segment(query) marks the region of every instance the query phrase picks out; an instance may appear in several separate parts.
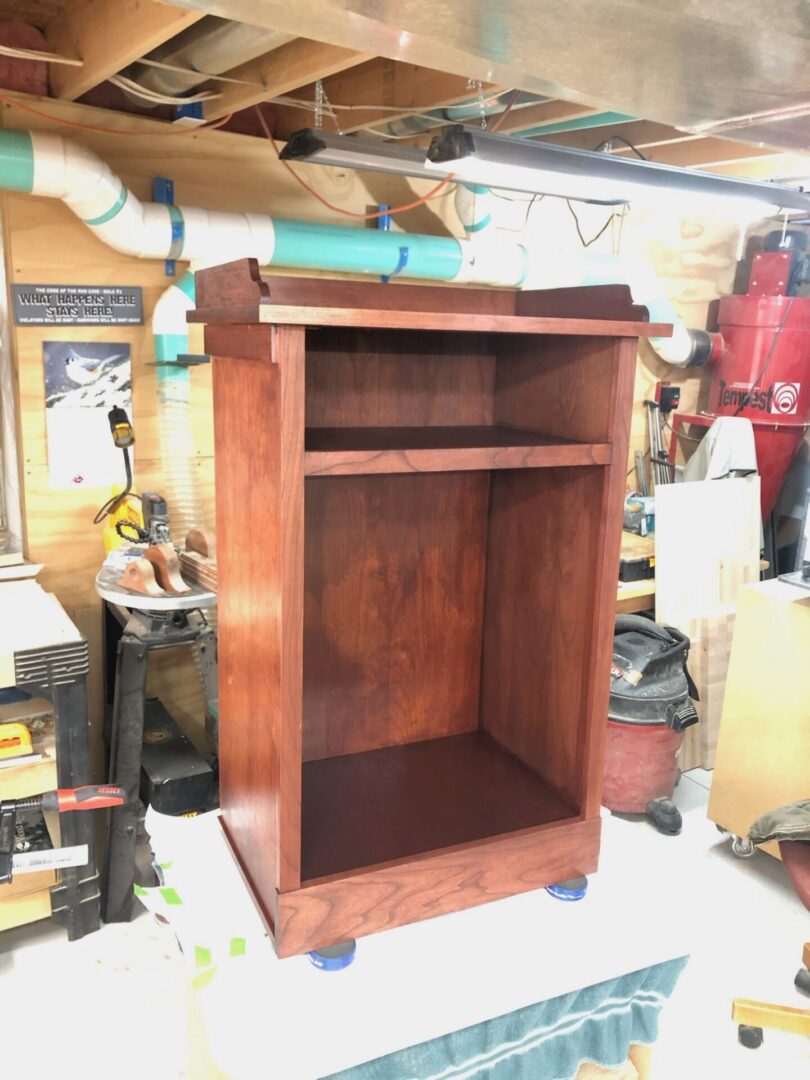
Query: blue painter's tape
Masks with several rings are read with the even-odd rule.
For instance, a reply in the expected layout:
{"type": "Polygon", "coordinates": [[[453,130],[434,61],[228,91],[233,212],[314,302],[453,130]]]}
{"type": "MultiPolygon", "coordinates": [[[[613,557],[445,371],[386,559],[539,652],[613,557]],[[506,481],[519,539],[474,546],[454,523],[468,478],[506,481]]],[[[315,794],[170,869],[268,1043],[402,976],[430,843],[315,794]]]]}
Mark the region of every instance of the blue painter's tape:
{"type": "Polygon", "coordinates": [[[557,899],[569,902],[577,901],[583,899],[587,892],[588,883],[586,877],[582,877],[569,881],[550,885],[546,887],[546,891],[552,896],[557,899]]]}
{"type": "Polygon", "coordinates": [[[353,939],[334,946],[330,946],[323,949],[312,951],[307,954],[310,961],[315,967],[325,971],[338,971],[350,966],[356,956],[356,943],[353,939]]]}
{"type": "Polygon", "coordinates": [[[184,245],[185,235],[185,227],[182,213],[179,208],[173,205],[168,205],[167,208],[171,223],[171,244],[167,259],[174,260],[181,258],[184,245]]]}

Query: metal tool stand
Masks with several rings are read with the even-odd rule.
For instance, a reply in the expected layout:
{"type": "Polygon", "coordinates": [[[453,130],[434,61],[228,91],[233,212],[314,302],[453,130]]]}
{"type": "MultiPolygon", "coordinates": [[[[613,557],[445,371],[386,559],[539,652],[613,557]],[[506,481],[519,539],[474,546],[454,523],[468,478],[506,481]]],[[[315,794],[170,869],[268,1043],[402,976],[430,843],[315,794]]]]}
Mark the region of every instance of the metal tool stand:
{"type": "Polygon", "coordinates": [[[125,806],[111,809],[107,856],[102,878],[102,916],[105,922],[125,922],[132,919],[142,746],[148,654],[152,650],[196,645],[199,655],[206,699],[210,702],[217,701],[216,635],[201,609],[217,602],[214,594],[197,588],[188,594],[157,599],[136,596],[116,587],[103,573],[97,578],[96,587],[124,628],[117,648],[114,699],[109,731],[109,774],[111,781],[125,788],[128,797],[125,806]]]}
{"type": "MultiPolygon", "coordinates": [[[[81,640],[15,653],[15,682],[17,687],[34,695],[49,698],[53,704],[58,786],[64,788],[83,786],[92,782],[86,682],[89,665],[87,641],[81,640]]],[[[88,814],[65,814],[60,817],[61,846],[88,845],[88,862],[84,867],[60,868],[58,882],[51,890],[52,913],[55,920],[66,928],[69,940],[75,940],[99,929],[99,878],[95,862],[93,817],[88,814]]]]}

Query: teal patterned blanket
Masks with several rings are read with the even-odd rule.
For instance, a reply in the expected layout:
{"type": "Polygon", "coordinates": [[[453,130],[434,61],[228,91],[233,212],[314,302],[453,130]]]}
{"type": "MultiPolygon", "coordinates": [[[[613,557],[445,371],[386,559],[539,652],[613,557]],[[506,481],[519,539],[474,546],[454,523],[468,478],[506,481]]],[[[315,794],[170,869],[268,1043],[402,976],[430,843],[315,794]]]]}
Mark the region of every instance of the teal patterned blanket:
{"type": "Polygon", "coordinates": [[[557,997],[408,1048],[336,1074],[325,1080],[472,1080],[572,1080],[583,1061],[607,1067],[617,1067],[625,1061],[630,1044],[652,1044],[657,1037],[659,1013],[674,988],[688,957],[662,963],[557,997]]]}

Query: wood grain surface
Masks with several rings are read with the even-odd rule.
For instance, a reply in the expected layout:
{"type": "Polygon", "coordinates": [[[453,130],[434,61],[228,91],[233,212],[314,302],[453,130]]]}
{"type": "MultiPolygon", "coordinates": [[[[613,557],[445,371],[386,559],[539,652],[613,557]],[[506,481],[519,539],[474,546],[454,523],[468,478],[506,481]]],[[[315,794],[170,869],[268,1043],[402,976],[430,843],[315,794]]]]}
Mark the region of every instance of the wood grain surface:
{"type": "Polygon", "coordinates": [[[415,858],[404,864],[341,877],[278,896],[273,916],[277,954],[284,957],[403,924],[426,919],[594,872],[598,863],[600,822],[599,818],[548,825],[424,858],[415,858]]]}
{"type": "Polygon", "coordinates": [[[579,786],[582,793],[581,809],[588,818],[600,813],[604,766],[604,749],[607,730],[605,722],[609,701],[609,671],[613,648],[616,599],[616,584],[618,580],[626,480],[623,464],[627,458],[632,409],[632,391],[637,343],[617,338],[611,357],[605,365],[612,375],[608,393],[609,423],[614,456],[611,466],[602,472],[600,492],[592,507],[597,505],[593,590],[590,602],[590,621],[583,655],[590,658],[583,712],[579,786]]]}
{"type": "Polygon", "coordinates": [[[441,311],[515,315],[514,291],[485,288],[460,288],[392,282],[387,285],[365,281],[313,279],[261,272],[255,259],[245,259],[206,269],[197,276],[196,310],[189,315],[190,322],[215,322],[214,312],[227,322],[235,322],[232,313],[247,314],[247,322],[256,321],[258,307],[269,303],[307,307],[327,304],[331,307],[360,308],[370,305],[379,310],[441,311]]]}
{"type": "Polygon", "coordinates": [[[306,482],[303,760],[361,751],[474,730],[477,724],[489,474],[484,471],[417,475],[308,478],[306,482]]]}
{"type": "MultiPolygon", "coordinates": [[[[492,476],[481,686],[481,721],[483,728],[542,777],[552,787],[579,809],[583,797],[580,769],[585,724],[596,721],[584,715],[591,668],[588,652],[596,578],[598,523],[593,507],[599,505],[604,469],[593,467],[503,472],[492,476]]],[[[606,667],[600,673],[607,686],[606,667]]]]}
{"type": "Polygon", "coordinates": [[[461,331],[470,332],[587,334],[597,336],[671,336],[672,325],[648,323],[646,308],[632,305],[629,288],[622,286],[532,292],[485,290],[492,295],[485,301],[485,291],[479,290],[402,285],[394,291],[378,283],[322,283],[325,288],[305,290],[293,279],[262,277],[254,259],[244,259],[198,272],[197,308],[188,314],[188,321],[215,324],[259,323],[461,331]],[[566,295],[558,299],[564,310],[552,314],[558,292],[566,295]],[[579,311],[573,316],[577,298],[574,294],[579,293],[579,311]]]}
{"type": "Polygon", "coordinates": [[[316,329],[307,330],[306,393],[306,428],[355,427],[482,425],[492,424],[495,363],[493,345],[488,335],[476,336],[438,332],[411,334],[382,329],[316,329]]]}
{"type": "Polygon", "coordinates": [[[302,797],[302,882],[396,860],[572,817],[576,813],[542,784],[537,775],[483,734],[477,732],[311,762],[304,766],[302,797]]]}
{"type": "Polygon", "coordinates": [[[502,425],[460,426],[449,427],[329,428],[309,428],[306,433],[305,474],[314,476],[383,473],[429,472],[526,468],[594,464],[605,464],[611,459],[609,444],[589,444],[572,442],[502,425]]]}
{"type": "MultiPolygon", "coordinates": [[[[543,334],[608,337],[672,336],[672,324],[664,324],[598,319],[515,316],[493,314],[436,312],[361,308],[304,307],[271,304],[258,308],[259,323],[293,325],[398,328],[404,330],[442,330],[472,333],[543,334]]],[[[239,312],[230,321],[243,321],[245,313],[239,312]]]]}
{"type": "Polygon", "coordinates": [[[217,522],[219,598],[220,792],[223,817],[253,888],[261,897],[298,886],[300,854],[301,667],[302,663],[304,366],[303,332],[296,328],[277,328],[271,341],[272,354],[261,360],[213,358],[217,472],[217,522]]]}

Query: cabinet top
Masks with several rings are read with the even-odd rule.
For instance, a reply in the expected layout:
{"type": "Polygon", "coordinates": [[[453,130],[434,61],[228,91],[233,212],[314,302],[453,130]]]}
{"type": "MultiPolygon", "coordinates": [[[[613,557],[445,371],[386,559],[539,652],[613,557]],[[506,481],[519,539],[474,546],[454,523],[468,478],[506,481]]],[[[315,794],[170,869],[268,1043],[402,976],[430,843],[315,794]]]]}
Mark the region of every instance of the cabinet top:
{"type": "Polygon", "coordinates": [[[672,336],[671,324],[649,323],[647,308],[633,304],[628,285],[609,285],[543,290],[522,290],[462,288],[431,285],[389,284],[279,276],[262,277],[255,259],[244,259],[196,272],[196,308],[188,313],[188,322],[212,324],[275,324],[479,332],[584,335],[615,337],[672,336]]]}

